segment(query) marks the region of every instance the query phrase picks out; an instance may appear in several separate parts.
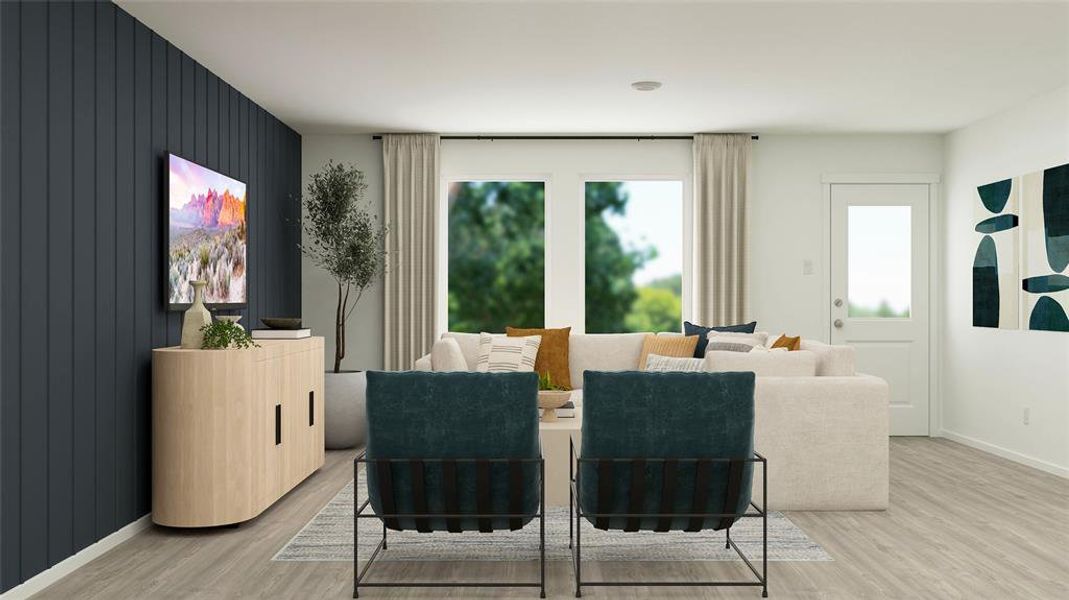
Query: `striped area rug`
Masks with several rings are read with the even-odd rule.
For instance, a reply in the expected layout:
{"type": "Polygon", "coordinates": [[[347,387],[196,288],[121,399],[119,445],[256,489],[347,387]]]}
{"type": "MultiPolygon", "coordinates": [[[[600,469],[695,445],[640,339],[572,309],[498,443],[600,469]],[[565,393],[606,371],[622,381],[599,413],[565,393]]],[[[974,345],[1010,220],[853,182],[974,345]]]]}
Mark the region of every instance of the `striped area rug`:
{"type": "MultiPolygon", "coordinates": [[[[423,560],[519,561],[537,559],[539,531],[537,518],[519,531],[482,534],[476,532],[457,534],[443,533],[389,532],[389,548],[378,560],[418,561],[423,560]]],[[[739,561],[736,552],[724,548],[724,532],[669,533],[601,531],[584,522],[582,536],[583,559],[594,561],[739,561]]],[[[353,482],[350,482],[274,556],[275,561],[351,561],[353,554],[353,482]]],[[[806,534],[781,513],[770,512],[768,520],[768,561],[833,561],[820,545],[808,538],[806,534]]],[[[568,560],[568,507],[546,507],[546,560],[568,560]]],[[[761,519],[744,518],[732,526],[732,538],[752,561],[761,559],[761,519]]],[[[360,519],[360,554],[367,557],[381,539],[382,523],[375,519],[360,519]]],[[[368,496],[361,476],[361,499],[368,496]]]]}

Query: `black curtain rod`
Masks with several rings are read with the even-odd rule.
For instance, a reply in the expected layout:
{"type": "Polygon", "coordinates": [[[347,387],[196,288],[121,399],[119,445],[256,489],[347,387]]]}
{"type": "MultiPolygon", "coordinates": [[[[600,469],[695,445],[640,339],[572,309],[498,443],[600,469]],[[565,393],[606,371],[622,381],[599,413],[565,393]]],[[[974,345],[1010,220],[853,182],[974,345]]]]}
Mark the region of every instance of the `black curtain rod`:
{"type": "MultiPolygon", "coordinates": [[[[444,135],[439,139],[446,140],[567,140],[688,140],[693,140],[694,135],[634,135],[630,136],[624,135],[444,135]]],[[[372,140],[381,140],[383,135],[373,135],[372,140]]],[[[759,140],[759,135],[750,135],[751,140],[759,140]]]]}

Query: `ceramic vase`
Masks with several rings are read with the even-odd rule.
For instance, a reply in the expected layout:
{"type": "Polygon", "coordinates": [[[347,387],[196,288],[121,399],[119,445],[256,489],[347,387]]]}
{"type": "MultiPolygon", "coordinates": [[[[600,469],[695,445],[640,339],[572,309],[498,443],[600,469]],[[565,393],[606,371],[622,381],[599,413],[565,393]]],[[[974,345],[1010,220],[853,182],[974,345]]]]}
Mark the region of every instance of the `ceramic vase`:
{"type": "Polygon", "coordinates": [[[203,303],[203,291],[206,281],[190,281],[190,284],[194,290],[194,297],[192,305],[184,314],[181,338],[181,349],[201,349],[203,345],[204,334],[200,329],[211,322],[211,315],[203,303]]]}

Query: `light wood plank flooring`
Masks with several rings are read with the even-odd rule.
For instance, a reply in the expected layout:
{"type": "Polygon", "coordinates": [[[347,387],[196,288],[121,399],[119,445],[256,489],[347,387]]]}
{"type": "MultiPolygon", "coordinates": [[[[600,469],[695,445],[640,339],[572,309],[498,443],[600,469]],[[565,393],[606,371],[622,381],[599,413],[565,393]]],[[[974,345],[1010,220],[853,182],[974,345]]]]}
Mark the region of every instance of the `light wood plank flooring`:
{"type": "MultiPolygon", "coordinates": [[[[834,563],[770,563],[770,597],[780,598],[1069,598],[1069,481],[1019,465],[949,441],[920,438],[894,438],[891,444],[891,509],[885,512],[791,512],[788,516],[834,557],[834,563]]],[[[273,562],[269,559],[351,478],[351,452],[331,452],[325,467],[255,520],[238,528],[190,531],[155,528],[142,533],[40,593],[37,598],[121,599],[130,598],[348,598],[352,594],[350,564],[273,562]]],[[[528,579],[537,575],[531,564],[442,562],[398,564],[376,563],[376,578],[528,579]]],[[[584,573],[594,577],[626,578],[638,574],[694,579],[742,575],[740,564],[584,563],[584,573]]],[[[760,598],[756,588],[635,588],[584,588],[584,598],[760,598]]],[[[362,598],[512,597],[537,598],[536,589],[366,589],[362,598]]],[[[547,563],[547,596],[554,598],[572,598],[572,571],[567,561],[547,563]]]]}

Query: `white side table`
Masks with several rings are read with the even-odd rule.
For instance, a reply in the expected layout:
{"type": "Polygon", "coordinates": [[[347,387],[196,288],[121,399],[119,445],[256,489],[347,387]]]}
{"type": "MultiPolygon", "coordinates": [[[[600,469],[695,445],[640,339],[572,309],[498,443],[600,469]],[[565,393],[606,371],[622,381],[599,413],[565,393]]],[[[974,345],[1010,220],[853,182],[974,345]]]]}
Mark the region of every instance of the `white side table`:
{"type": "Polygon", "coordinates": [[[576,405],[576,416],[572,418],[560,418],[553,422],[539,422],[542,455],[545,463],[545,490],[547,506],[567,506],[569,502],[569,441],[573,439],[578,452],[581,440],[580,436],[582,421],[582,390],[575,390],[570,400],[576,405]]]}

